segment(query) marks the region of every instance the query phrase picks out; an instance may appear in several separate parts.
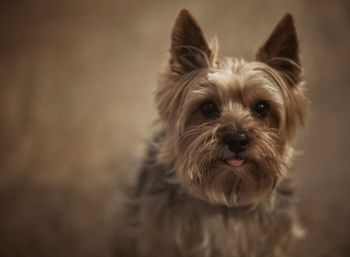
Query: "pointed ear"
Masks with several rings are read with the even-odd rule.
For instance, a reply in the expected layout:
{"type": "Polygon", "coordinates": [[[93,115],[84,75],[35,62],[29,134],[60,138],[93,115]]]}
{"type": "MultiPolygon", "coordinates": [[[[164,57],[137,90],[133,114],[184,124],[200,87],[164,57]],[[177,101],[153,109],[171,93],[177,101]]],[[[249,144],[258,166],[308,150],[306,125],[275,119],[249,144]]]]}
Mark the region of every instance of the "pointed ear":
{"type": "Polygon", "coordinates": [[[172,39],[170,52],[171,52],[170,66],[172,71],[180,75],[187,73],[196,69],[208,67],[211,59],[212,59],[212,52],[209,47],[206,41],[201,29],[197,23],[188,10],[182,9],[177,18],[172,32],[171,39],[172,39]]]}
{"type": "Polygon", "coordinates": [[[257,60],[265,63],[279,71],[280,71],[291,84],[294,85],[301,81],[301,73],[302,73],[299,55],[299,45],[293,18],[291,14],[287,13],[278,24],[275,28],[270,36],[266,42],[259,50],[256,56],[257,60]]]}

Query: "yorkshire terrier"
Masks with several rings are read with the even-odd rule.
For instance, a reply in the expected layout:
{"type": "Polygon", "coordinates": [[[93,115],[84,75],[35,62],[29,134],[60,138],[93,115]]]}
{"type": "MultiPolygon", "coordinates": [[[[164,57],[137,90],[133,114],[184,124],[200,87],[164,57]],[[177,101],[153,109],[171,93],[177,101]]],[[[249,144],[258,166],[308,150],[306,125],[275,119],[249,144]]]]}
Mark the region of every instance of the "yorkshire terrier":
{"type": "Polygon", "coordinates": [[[139,175],[139,181],[134,190],[135,204],[130,216],[136,228],[135,246],[136,256],[151,257],[287,257],[291,243],[302,233],[296,217],[293,193],[288,172],[295,155],[292,145],[297,130],[304,125],[308,102],[304,92],[298,42],[292,14],[285,15],[256,54],[256,61],[248,62],[241,59],[217,57],[217,41],[208,44],[199,26],[188,10],[182,10],[177,17],[171,36],[170,61],[161,75],[155,99],[159,115],[160,129],[151,144],[139,175]]]}

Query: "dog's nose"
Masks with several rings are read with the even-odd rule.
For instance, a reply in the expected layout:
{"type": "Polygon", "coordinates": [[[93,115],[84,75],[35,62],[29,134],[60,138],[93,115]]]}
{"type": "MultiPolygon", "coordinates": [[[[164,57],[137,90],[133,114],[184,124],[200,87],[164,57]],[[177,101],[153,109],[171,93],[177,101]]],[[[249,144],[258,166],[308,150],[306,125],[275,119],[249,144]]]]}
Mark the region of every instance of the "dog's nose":
{"type": "Polygon", "coordinates": [[[248,148],[249,144],[249,140],[248,136],[244,133],[239,133],[235,134],[232,134],[224,136],[223,140],[226,146],[227,145],[229,149],[229,150],[236,153],[240,153],[244,151],[248,148]]]}

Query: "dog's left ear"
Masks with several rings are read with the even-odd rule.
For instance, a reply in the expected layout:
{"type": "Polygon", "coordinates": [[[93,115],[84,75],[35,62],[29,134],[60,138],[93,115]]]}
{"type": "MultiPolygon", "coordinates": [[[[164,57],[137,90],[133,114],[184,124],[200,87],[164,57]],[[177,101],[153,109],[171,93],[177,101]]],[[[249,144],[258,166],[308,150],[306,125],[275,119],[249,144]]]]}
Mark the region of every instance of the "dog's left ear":
{"type": "Polygon", "coordinates": [[[302,73],[299,55],[299,45],[293,18],[291,14],[287,13],[281,20],[275,28],[270,36],[264,45],[258,51],[256,56],[257,60],[265,63],[272,67],[281,72],[290,83],[292,85],[294,85],[301,81],[301,73],[302,73]]]}
{"type": "Polygon", "coordinates": [[[197,23],[188,10],[182,9],[177,18],[172,32],[171,38],[172,40],[170,53],[171,51],[170,67],[172,71],[180,75],[187,73],[200,68],[208,67],[213,56],[212,52],[207,43],[201,29],[197,23]]]}

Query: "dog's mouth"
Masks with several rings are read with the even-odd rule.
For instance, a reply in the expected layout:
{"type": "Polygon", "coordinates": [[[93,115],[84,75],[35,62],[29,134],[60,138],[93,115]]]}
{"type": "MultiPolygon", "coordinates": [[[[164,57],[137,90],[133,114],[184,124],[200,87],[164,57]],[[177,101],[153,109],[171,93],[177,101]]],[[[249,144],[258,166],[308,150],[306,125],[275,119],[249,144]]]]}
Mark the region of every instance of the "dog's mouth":
{"type": "Polygon", "coordinates": [[[242,166],[245,162],[245,160],[239,157],[235,157],[233,158],[227,159],[225,160],[226,164],[227,164],[233,167],[238,167],[242,166]]]}

